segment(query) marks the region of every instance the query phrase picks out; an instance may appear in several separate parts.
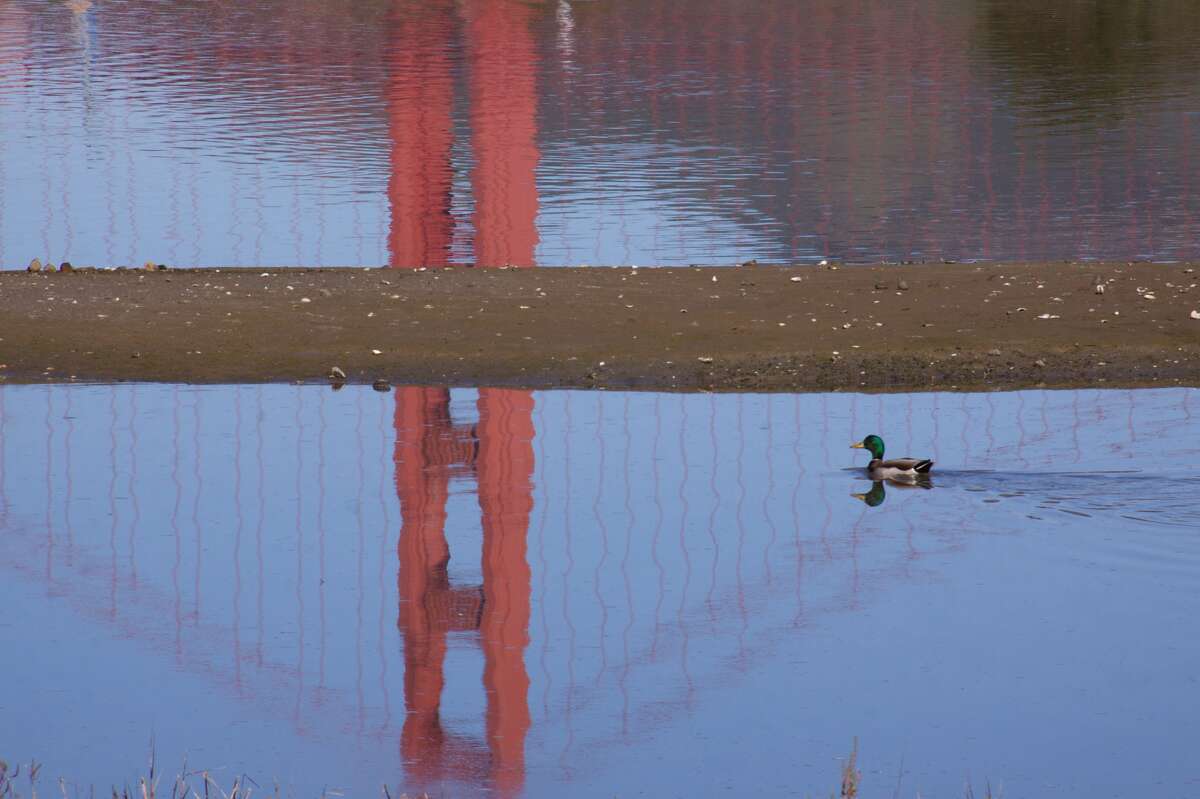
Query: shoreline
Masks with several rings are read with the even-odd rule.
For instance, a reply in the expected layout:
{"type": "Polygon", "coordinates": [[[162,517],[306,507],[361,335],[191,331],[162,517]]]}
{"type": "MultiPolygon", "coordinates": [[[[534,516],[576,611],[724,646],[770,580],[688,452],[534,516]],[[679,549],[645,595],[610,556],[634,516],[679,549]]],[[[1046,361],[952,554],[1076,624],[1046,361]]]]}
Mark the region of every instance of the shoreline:
{"type": "Polygon", "coordinates": [[[1200,295],[1200,268],[1194,264],[1092,263],[958,264],[527,269],[245,268],[86,270],[50,273],[0,272],[0,384],[122,381],[204,383],[326,382],[332,366],[343,370],[349,383],[372,383],[657,390],[860,391],[1200,385],[1200,295]]]}

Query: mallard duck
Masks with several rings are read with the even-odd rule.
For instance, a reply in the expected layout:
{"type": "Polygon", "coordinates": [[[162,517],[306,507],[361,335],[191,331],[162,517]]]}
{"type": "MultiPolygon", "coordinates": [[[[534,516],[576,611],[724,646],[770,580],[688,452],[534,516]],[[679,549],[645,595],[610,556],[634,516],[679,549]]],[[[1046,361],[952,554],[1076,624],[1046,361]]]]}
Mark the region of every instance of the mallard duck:
{"type": "Polygon", "coordinates": [[[929,473],[933,464],[932,460],[926,459],[904,458],[883,460],[885,448],[884,441],[878,435],[870,434],[860,442],[852,443],[851,448],[867,449],[873,457],[867,466],[868,476],[874,481],[886,480],[901,481],[914,481],[929,473]]]}

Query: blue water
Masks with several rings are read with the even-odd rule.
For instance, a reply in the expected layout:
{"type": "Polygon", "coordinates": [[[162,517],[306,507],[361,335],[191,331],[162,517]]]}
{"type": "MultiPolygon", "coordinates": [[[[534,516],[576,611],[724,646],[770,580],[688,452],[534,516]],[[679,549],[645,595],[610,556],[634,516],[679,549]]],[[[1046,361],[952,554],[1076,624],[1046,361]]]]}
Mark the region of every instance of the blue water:
{"type": "Polygon", "coordinates": [[[0,756],[11,762],[45,761],[42,790],[121,784],[144,772],[153,739],[162,772],[207,768],[226,789],[238,773],[305,797],[327,788],[353,795],[422,790],[445,796],[781,795],[829,792],[856,737],[865,795],[952,796],[987,779],[1009,796],[1188,796],[1196,790],[1200,646],[1189,632],[1200,607],[1200,514],[1196,509],[1196,389],[885,395],[691,395],[469,390],[121,385],[0,387],[0,637],[0,756]],[[934,457],[933,488],[886,486],[882,504],[864,504],[863,453],[847,446],[870,431],[884,434],[890,454],[934,457]],[[439,572],[438,546],[451,556],[439,572]]]}
{"type": "Polygon", "coordinates": [[[33,258],[96,265],[415,265],[419,263],[658,264],[960,259],[1200,259],[1200,19],[1191,0],[1035,2],[1024,0],[689,0],[552,0],[532,4],[513,0],[320,0],[315,2],[206,0],[3,0],[0,4],[0,266],[21,269],[33,258]]]}

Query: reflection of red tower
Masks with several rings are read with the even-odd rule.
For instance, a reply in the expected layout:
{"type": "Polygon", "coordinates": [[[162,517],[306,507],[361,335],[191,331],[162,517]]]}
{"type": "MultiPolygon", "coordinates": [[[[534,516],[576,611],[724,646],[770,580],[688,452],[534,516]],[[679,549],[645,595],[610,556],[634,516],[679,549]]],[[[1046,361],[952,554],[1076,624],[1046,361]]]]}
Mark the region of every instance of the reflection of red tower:
{"type": "Polygon", "coordinates": [[[535,140],[537,97],[534,71],[536,55],[530,24],[534,8],[518,0],[477,0],[466,5],[467,33],[471,67],[470,75],[472,143],[476,166],[471,176],[475,198],[476,263],[485,266],[513,265],[532,266],[537,239],[536,222],[538,203],[535,175],[539,154],[535,140]]]}
{"type": "MultiPolygon", "coordinates": [[[[473,0],[464,7],[470,94],[470,118],[475,166],[472,172],[476,263],[483,266],[533,266],[537,240],[536,221],[538,202],[535,173],[539,155],[536,140],[536,50],[530,26],[533,8],[517,0],[473,0]]],[[[453,234],[451,153],[453,141],[453,51],[457,25],[452,5],[442,0],[423,4],[398,2],[391,15],[388,98],[391,171],[389,181],[390,222],[389,257],[392,267],[437,266],[447,264],[453,234]]]]}
{"type": "Polygon", "coordinates": [[[530,571],[526,559],[526,536],[532,503],[530,480],[533,468],[531,398],[528,392],[491,389],[480,390],[478,427],[455,426],[450,418],[448,389],[404,388],[397,391],[395,463],[403,521],[398,549],[400,609],[398,623],[404,637],[406,719],[402,735],[402,753],[414,777],[423,781],[490,778],[503,794],[516,792],[524,780],[524,739],[530,723],[527,701],[528,678],[523,661],[530,613],[530,571]],[[447,633],[478,629],[485,662],[483,679],[487,698],[487,747],[443,730],[439,714],[447,633]],[[452,587],[446,571],[450,556],[444,533],[449,478],[456,473],[475,473],[483,519],[482,587],[452,587]]]}
{"type": "Polygon", "coordinates": [[[454,226],[450,211],[452,172],[451,168],[453,80],[451,50],[455,31],[452,5],[444,0],[432,0],[426,3],[397,2],[390,15],[388,106],[391,166],[388,190],[390,206],[389,261],[392,266],[446,265],[454,226]]]}
{"type": "MultiPolygon", "coordinates": [[[[446,388],[400,388],[396,400],[396,479],[404,519],[399,544],[399,627],[404,637],[406,718],[401,749],[412,775],[422,781],[489,778],[503,795],[517,792],[524,781],[524,743],[530,722],[527,702],[528,678],[524,663],[530,612],[530,572],[526,559],[526,536],[531,506],[533,399],[528,392],[482,388],[479,401],[480,423],[473,429],[453,425],[446,388]],[[485,746],[442,729],[440,707],[448,632],[477,630],[485,662],[483,679],[487,697],[485,746]],[[450,555],[444,532],[449,479],[456,472],[476,475],[482,518],[482,587],[452,587],[447,571],[450,555]]],[[[475,247],[478,266],[533,265],[537,237],[535,49],[530,28],[532,8],[517,0],[471,0],[464,6],[472,124],[475,247]]],[[[391,149],[389,256],[392,266],[446,265],[453,233],[451,184],[454,13],[451,4],[440,0],[423,4],[398,3],[393,13],[389,92],[391,149]]]]}

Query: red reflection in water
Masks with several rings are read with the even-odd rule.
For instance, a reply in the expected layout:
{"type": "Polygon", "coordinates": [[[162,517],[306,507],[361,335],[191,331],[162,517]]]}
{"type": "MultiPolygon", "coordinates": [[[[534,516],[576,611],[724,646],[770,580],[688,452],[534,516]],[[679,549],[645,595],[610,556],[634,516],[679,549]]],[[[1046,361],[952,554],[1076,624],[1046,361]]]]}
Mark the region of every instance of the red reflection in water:
{"type": "MultiPolygon", "coordinates": [[[[504,794],[516,793],[524,782],[524,744],[530,721],[527,697],[529,681],[524,662],[530,612],[530,571],[526,558],[533,464],[533,401],[529,392],[481,389],[478,427],[455,425],[450,415],[448,389],[400,388],[396,395],[396,479],[403,519],[399,545],[399,627],[404,637],[406,718],[400,745],[409,770],[420,781],[488,778],[504,794]],[[440,713],[448,632],[478,630],[483,657],[486,698],[486,745],[442,728],[440,713]],[[482,515],[483,586],[452,586],[447,569],[450,557],[445,531],[449,479],[457,473],[475,476],[482,515]]],[[[530,28],[532,8],[510,0],[479,0],[464,7],[472,125],[475,252],[478,266],[533,265],[537,235],[535,46],[530,28]]],[[[394,10],[389,99],[391,153],[389,254],[392,267],[447,264],[453,235],[451,149],[453,142],[453,44],[456,22],[452,5],[437,3],[417,8],[401,5],[394,10]]]]}
{"type": "Polygon", "coordinates": [[[412,775],[421,781],[488,778],[505,794],[519,790],[524,779],[524,744],[530,721],[527,699],[529,681],[524,662],[530,612],[531,575],[526,556],[533,465],[533,400],[528,392],[490,389],[480,390],[478,426],[455,425],[450,414],[448,389],[398,388],[396,414],[396,479],[403,521],[399,544],[399,628],[404,636],[406,717],[401,738],[401,751],[412,775]],[[439,715],[448,632],[477,630],[485,661],[483,679],[486,695],[486,745],[444,729],[439,715]],[[450,477],[458,473],[476,477],[482,517],[483,586],[456,586],[450,582],[447,569],[451,554],[445,538],[446,504],[450,477]]]}
{"type": "Polygon", "coordinates": [[[442,2],[419,6],[401,3],[391,13],[388,93],[390,153],[389,201],[390,205],[389,256],[392,267],[439,266],[448,263],[455,224],[452,214],[454,62],[453,56],[459,25],[465,28],[474,169],[472,173],[476,264],[484,266],[533,266],[537,240],[537,94],[535,74],[536,48],[530,25],[535,8],[513,0],[478,0],[463,7],[461,23],[450,4],[442,2]]]}
{"type": "Polygon", "coordinates": [[[530,23],[534,8],[514,0],[482,0],[467,5],[467,39],[470,55],[470,76],[472,141],[476,165],[472,175],[475,198],[476,261],[480,265],[533,265],[537,241],[536,220],[538,201],[535,174],[539,153],[535,140],[537,99],[534,71],[536,54],[530,23]]]}
{"type": "Polygon", "coordinates": [[[454,223],[450,212],[452,170],[451,166],[453,81],[451,52],[455,34],[453,5],[440,1],[420,5],[400,2],[391,11],[388,53],[388,103],[391,168],[389,182],[390,223],[388,245],[391,266],[445,265],[448,259],[454,223]]]}

